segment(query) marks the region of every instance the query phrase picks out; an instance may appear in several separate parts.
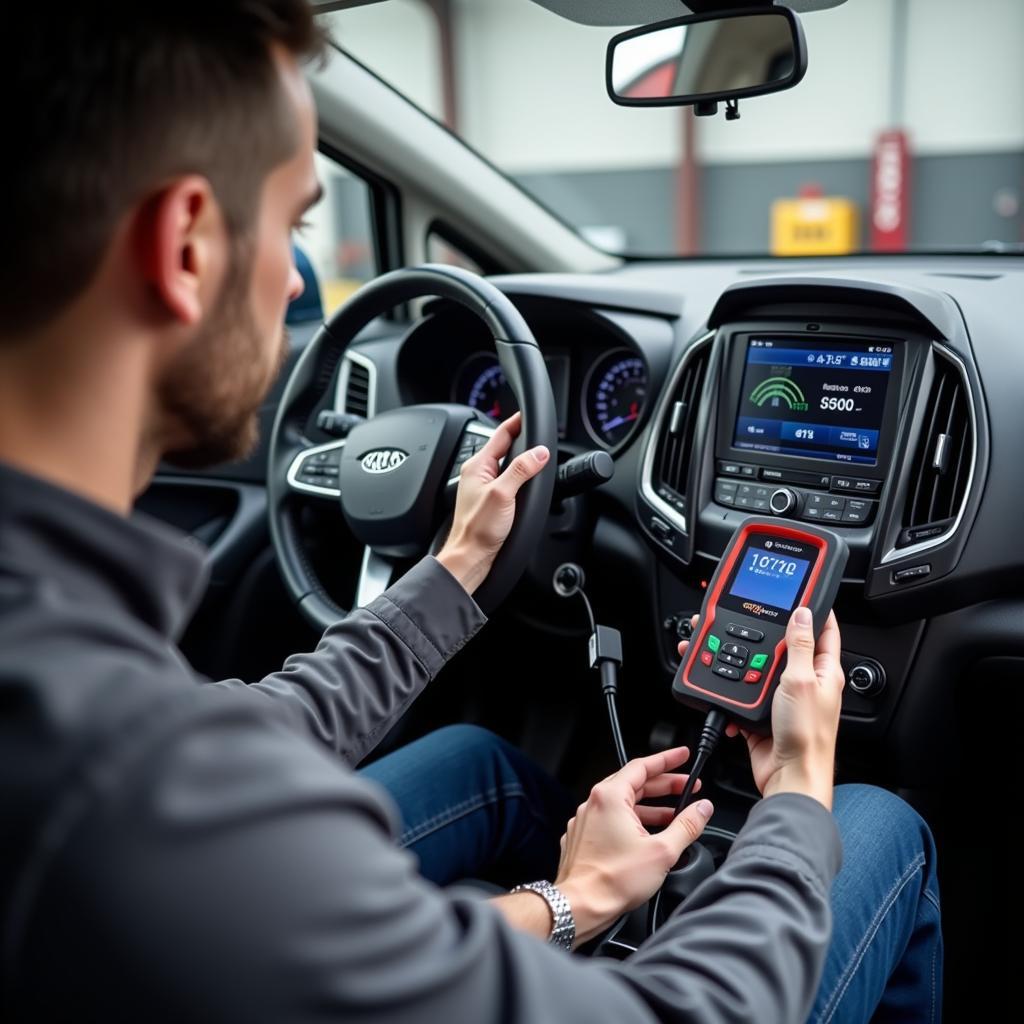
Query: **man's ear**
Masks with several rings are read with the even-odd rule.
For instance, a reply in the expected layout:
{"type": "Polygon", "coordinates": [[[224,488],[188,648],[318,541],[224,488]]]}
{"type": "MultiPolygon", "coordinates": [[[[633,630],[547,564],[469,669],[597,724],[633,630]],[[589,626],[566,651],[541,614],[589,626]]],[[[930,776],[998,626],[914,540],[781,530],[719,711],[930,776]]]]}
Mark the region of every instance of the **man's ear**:
{"type": "Polygon", "coordinates": [[[227,260],[228,239],[221,211],[208,180],[200,175],[190,175],[175,180],[151,199],[141,217],[138,238],[143,273],[155,297],[170,316],[182,324],[192,326],[200,321],[218,291],[227,260]]]}

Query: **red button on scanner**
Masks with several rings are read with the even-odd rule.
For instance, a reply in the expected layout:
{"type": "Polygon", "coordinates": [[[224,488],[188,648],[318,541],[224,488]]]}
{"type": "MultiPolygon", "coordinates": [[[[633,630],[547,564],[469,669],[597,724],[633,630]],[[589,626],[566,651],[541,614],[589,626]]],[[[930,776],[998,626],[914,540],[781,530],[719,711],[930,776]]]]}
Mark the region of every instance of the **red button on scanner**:
{"type": "Polygon", "coordinates": [[[759,682],[762,677],[762,672],[755,670],[748,670],[744,676],[743,681],[746,683],[753,684],[759,682]]]}
{"type": "Polygon", "coordinates": [[[715,657],[712,652],[706,650],[701,652],[701,663],[706,666],[711,666],[715,657]]]}

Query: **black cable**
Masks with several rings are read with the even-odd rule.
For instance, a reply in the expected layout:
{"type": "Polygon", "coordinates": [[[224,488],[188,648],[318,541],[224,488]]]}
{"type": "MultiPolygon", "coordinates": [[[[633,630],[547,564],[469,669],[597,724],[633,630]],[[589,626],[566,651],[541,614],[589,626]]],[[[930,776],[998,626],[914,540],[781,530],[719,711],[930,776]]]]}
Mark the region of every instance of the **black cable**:
{"type": "Polygon", "coordinates": [[[596,630],[595,619],[593,614],[592,607],[583,589],[581,588],[577,590],[577,592],[584,602],[588,618],[591,634],[595,634],[596,630]]]}
{"type": "Polygon", "coordinates": [[[620,767],[624,767],[627,762],[627,757],[618,716],[616,698],[617,686],[617,668],[613,661],[602,661],[600,667],[603,693],[605,693],[610,724],[615,748],[620,767]]]}
{"type": "Polygon", "coordinates": [[[617,758],[621,767],[628,763],[618,715],[616,700],[618,682],[617,671],[623,660],[621,635],[617,629],[596,624],[591,604],[583,588],[585,576],[582,569],[574,563],[563,563],[555,572],[553,579],[554,590],[561,597],[580,596],[584,605],[590,628],[590,636],[588,644],[590,667],[599,669],[603,691],[605,695],[610,725],[617,758]]]}
{"type": "Polygon", "coordinates": [[[674,814],[678,815],[688,804],[701,773],[719,741],[727,723],[726,715],[719,709],[713,708],[708,713],[703,727],[696,754],[688,778],[676,807],[674,814]]]}
{"type": "MultiPolygon", "coordinates": [[[[697,783],[727,724],[726,715],[720,710],[714,707],[707,714],[698,744],[697,751],[687,779],[675,809],[674,816],[678,815],[689,803],[697,783]]],[[[662,892],[664,887],[664,883],[650,900],[647,918],[647,927],[648,935],[653,934],[660,924],[660,909],[662,892]]]]}

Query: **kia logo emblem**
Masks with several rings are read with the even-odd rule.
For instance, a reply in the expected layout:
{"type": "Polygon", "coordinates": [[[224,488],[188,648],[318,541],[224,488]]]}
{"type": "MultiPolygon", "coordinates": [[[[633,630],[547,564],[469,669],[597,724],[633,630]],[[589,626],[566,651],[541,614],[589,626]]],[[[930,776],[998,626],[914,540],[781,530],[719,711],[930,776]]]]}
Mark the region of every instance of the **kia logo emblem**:
{"type": "Polygon", "coordinates": [[[409,458],[407,453],[398,449],[384,448],[368,452],[359,460],[364,471],[373,474],[382,474],[390,472],[400,467],[409,458]]]}

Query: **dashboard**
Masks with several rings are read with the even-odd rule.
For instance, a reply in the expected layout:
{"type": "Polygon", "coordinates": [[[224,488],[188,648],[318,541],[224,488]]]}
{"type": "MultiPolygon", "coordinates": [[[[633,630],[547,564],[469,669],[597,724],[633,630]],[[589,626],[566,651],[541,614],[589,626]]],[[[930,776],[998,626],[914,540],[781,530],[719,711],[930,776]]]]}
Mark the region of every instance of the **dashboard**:
{"type": "MultiPolygon", "coordinates": [[[[513,606],[532,628],[557,634],[567,610],[551,593],[552,570],[564,559],[580,560],[596,610],[620,627],[653,702],[664,698],[691,615],[701,606],[703,590],[734,530],[750,513],[819,524],[841,534],[851,552],[837,602],[848,685],[842,701],[845,735],[889,743],[899,779],[922,782],[955,738],[954,690],[978,659],[1002,650],[996,673],[1024,673],[1024,605],[1018,598],[1024,551],[1016,526],[1022,501],[1017,440],[1024,435],[1024,349],[1016,328],[1024,319],[1024,261],[1012,256],[933,257],[807,261],[637,263],[600,275],[514,275],[491,277],[523,313],[545,357],[558,411],[560,461],[596,448],[612,454],[614,478],[552,511],[550,535],[531,560],[513,606]]],[[[342,363],[335,407],[351,413],[343,382],[358,379],[357,400],[379,410],[417,403],[469,403],[484,417],[501,419],[514,410],[484,326],[453,304],[435,300],[411,326],[381,323],[357,337],[342,363]]]]}

